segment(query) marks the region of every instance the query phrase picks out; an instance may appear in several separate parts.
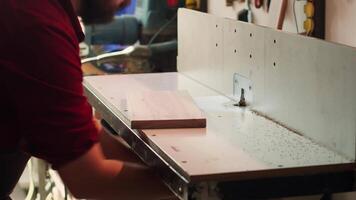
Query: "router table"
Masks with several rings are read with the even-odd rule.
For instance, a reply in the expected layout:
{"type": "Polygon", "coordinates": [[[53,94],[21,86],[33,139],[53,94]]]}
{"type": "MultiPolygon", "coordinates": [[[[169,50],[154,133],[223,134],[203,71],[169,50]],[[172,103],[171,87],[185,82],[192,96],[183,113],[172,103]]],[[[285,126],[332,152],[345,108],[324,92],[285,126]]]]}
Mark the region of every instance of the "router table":
{"type": "MultiPolygon", "coordinates": [[[[281,65],[286,61],[277,59],[284,53],[273,53],[273,49],[265,48],[266,45],[273,45],[286,37],[296,38],[311,43],[322,43],[317,48],[330,49],[326,42],[299,36],[292,36],[266,28],[220,18],[209,15],[183,9],[179,13],[179,40],[178,73],[160,73],[98,76],[85,77],[84,82],[85,91],[90,103],[117,135],[123,138],[143,161],[157,172],[168,187],[182,200],[249,199],[268,198],[315,194],[325,194],[325,200],[329,198],[331,193],[354,190],[355,148],[355,134],[353,124],[348,129],[340,130],[339,136],[328,136],[326,131],[317,129],[319,117],[310,126],[315,126],[312,133],[307,128],[312,117],[321,114],[315,110],[307,111],[298,106],[304,99],[289,99],[293,92],[280,91],[267,93],[267,86],[277,79],[268,80],[267,63],[271,58],[276,59],[272,65],[281,65]],[[126,94],[131,91],[139,92],[144,90],[161,91],[188,91],[200,109],[204,111],[207,118],[207,127],[190,129],[166,129],[136,130],[130,128],[128,121],[126,94]],[[242,41],[228,41],[229,35],[244,28],[247,38],[257,36],[243,52],[238,47],[242,41]],[[248,107],[237,107],[235,91],[239,91],[246,84],[253,87],[253,95],[248,91],[247,96],[248,107]],[[273,33],[275,40],[268,44],[264,41],[258,43],[258,35],[262,34],[260,30],[263,30],[263,41],[269,39],[269,32],[273,33]],[[254,58],[253,63],[262,63],[259,67],[245,70],[245,63],[254,58]],[[344,137],[349,141],[351,151],[347,150],[347,143],[340,151],[338,143],[344,141],[338,137],[344,137]],[[241,52],[243,58],[232,61],[227,59],[237,52],[241,52]],[[302,123],[296,123],[291,115],[297,116],[303,111],[306,119],[298,118],[302,123]],[[203,46],[194,51],[190,47],[204,44],[210,48],[203,46]],[[193,36],[199,31],[207,33],[201,37],[193,36]],[[247,81],[243,81],[237,73],[245,75],[247,81]],[[229,63],[233,63],[234,70],[226,68],[229,63]],[[262,67],[266,76],[258,76],[262,67]],[[284,110],[289,114],[288,118],[283,118],[284,110]],[[270,93],[274,94],[272,100],[267,98],[270,93]],[[289,103],[287,108],[283,108],[285,101],[289,103]],[[278,102],[281,98],[283,102],[277,105],[273,102],[278,102]],[[253,46],[262,44],[262,49],[253,46]],[[296,110],[291,109],[291,105],[297,106],[296,110]],[[239,44],[235,47],[231,48],[234,42],[239,44]],[[218,67],[213,68],[210,66],[222,66],[221,71],[218,67]],[[273,101],[266,106],[263,102],[273,101]],[[196,55],[206,56],[206,60],[196,55]],[[226,53],[229,48],[232,53],[226,53]],[[214,53],[215,57],[208,55],[214,53]]],[[[347,47],[337,47],[342,53],[335,56],[343,56],[343,69],[355,75],[355,49],[347,47]]],[[[301,90],[301,98],[314,88],[308,84],[307,75],[298,77],[303,84],[294,83],[293,90],[301,90]]],[[[343,113],[354,123],[355,105],[345,107],[350,110],[343,113]]],[[[354,77],[345,76],[338,90],[356,81],[354,77]]],[[[346,100],[356,99],[355,91],[350,91],[344,96],[346,100]]],[[[313,58],[322,52],[308,48],[309,53],[314,51],[313,58]]],[[[312,96],[307,98],[312,107],[316,97],[312,96]]],[[[288,79],[288,72],[281,70],[287,77],[278,76],[283,80],[288,79]]],[[[327,129],[329,125],[338,128],[338,124],[323,124],[327,129]]],[[[325,99],[318,102],[321,106],[329,100],[325,99]]],[[[294,69],[293,78],[299,71],[294,69]]],[[[333,87],[329,88],[328,92],[333,92],[333,87]]],[[[323,116],[328,110],[324,107],[323,116]]],[[[338,80],[332,84],[338,86],[338,80]]],[[[325,73],[319,69],[318,74],[325,73]]],[[[302,59],[299,63],[307,62],[302,59]]]]}
{"type": "MultiPolygon", "coordinates": [[[[269,180],[276,184],[276,177],[281,181],[281,187],[288,181],[294,180],[299,176],[304,175],[300,180],[303,185],[289,189],[302,194],[301,186],[310,187],[311,182],[307,182],[306,175],[321,177],[326,181],[312,187],[318,187],[320,193],[327,189],[333,192],[334,188],[325,188],[327,185],[331,187],[336,186],[342,189],[352,189],[352,174],[347,174],[354,169],[354,163],[350,160],[344,158],[336,153],[301,136],[246,109],[234,106],[233,101],[179,73],[158,73],[156,74],[118,75],[87,77],[84,83],[89,100],[97,112],[101,113],[104,120],[124,139],[144,162],[157,170],[168,186],[182,199],[199,192],[199,187],[213,187],[214,191],[221,186],[225,189],[235,190],[234,185],[253,180],[269,180]],[[127,105],[125,94],[132,90],[148,90],[186,90],[191,94],[198,105],[205,113],[207,117],[207,128],[187,129],[176,129],[132,130],[126,125],[128,121],[126,115],[127,105]],[[345,180],[335,182],[336,174],[342,174],[345,180]],[[319,174],[331,173],[324,176],[319,174]]],[[[251,190],[242,192],[252,193],[251,190]]],[[[241,194],[245,195],[258,195],[256,194],[241,194]]],[[[273,185],[274,190],[278,188],[273,185]]]]}

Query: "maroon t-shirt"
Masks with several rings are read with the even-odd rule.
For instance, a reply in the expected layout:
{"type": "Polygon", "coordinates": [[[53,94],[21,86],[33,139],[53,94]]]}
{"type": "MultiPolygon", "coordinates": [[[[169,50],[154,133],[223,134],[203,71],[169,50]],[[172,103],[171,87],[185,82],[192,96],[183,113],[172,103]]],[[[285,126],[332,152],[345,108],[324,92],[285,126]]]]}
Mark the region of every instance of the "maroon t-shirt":
{"type": "Polygon", "coordinates": [[[21,149],[34,156],[47,160],[55,169],[84,154],[98,139],[98,134],[92,119],[92,110],[83,93],[81,63],[80,63],[78,42],[83,40],[83,34],[72,6],[70,0],[0,0],[0,121],[0,153],[9,153],[21,149]]]}

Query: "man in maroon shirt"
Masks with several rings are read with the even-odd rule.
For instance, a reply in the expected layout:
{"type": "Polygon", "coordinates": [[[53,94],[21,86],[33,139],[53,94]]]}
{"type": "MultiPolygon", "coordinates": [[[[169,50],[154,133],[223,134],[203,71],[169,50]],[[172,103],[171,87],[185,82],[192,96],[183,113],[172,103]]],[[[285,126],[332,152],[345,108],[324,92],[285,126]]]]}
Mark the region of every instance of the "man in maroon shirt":
{"type": "Polygon", "coordinates": [[[92,110],[83,94],[81,64],[79,56],[78,43],[83,40],[83,35],[77,19],[77,14],[81,15],[85,23],[105,22],[111,19],[115,10],[129,1],[126,0],[0,0],[0,80],[1,90],[0,103],[1,107],[0,120],[0,200],[7,199],[23,170],[29,156],[34,156],[48,161],[59,173],[64,182],[73,194],[79,198],[120,199],[157,199],[168,194],[163,185],[143,167],[118,160],[107,159],[102,152],[98,131],[93,121],[92,110]]]}

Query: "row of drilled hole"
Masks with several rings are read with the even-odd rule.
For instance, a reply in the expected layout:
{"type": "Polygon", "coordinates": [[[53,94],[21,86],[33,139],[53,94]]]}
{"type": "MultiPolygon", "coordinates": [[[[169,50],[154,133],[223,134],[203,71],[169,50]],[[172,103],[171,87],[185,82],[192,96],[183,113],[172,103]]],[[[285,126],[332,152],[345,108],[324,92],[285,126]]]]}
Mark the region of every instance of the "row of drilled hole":
{"type": "MultiPolygon", "coordinates": [[[[274,39],[273,41],[275,45],[277,43],[278,42],[274,39]]],[[[253,56],[252,55],[251,53],[249,56],[251,60],[253,56]]],[[[276,67],[276,62],[273,62],[273,66],[276,67]]],[[[238,50],[234,49],[234,53],[237,53],[237,51],[238,50]]],[[[253,35],[252,33],[249,34],[251,38],[253,35]]],[[[235,29],[234,32],[237,33],[237,29],[235,29]]],[[[219,46],[217,42],[216,45],[217,48],[219,46]]],[[[218,25],[216,25],[216,28],[218,28],[218,25]]]]}

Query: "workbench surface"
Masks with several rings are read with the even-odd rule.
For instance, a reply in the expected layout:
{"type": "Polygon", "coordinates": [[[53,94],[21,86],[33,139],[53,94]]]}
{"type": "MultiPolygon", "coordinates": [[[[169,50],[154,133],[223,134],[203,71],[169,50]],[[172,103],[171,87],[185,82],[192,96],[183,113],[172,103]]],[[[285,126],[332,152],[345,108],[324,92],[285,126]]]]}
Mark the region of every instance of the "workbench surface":
{"type": "Polygon", "coordinates": [[[200,108],[204,111],[207,118],[207,128],[189,129],[162,129],[138,131],[145,140],[164,160],[189,181],[210,181],[223,179],[228,180],[241,180],[265,177],[284,176],[351,170],[354,165],[353,161],[312,141],[307,138],[297,134],[278,124],[254,113],[247,108],[236,107],[230,99],[179,73],[159,73],[155,74],[119,75],[85,77],[84,84],[87,91],[111,110],[113,116],[117,116],[124,122],[128,122],[126,95],[129,91],[156,90],[187,90],[200,108]]]}

